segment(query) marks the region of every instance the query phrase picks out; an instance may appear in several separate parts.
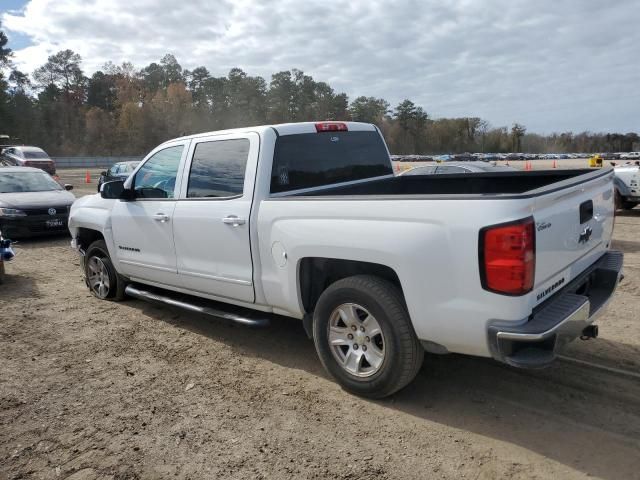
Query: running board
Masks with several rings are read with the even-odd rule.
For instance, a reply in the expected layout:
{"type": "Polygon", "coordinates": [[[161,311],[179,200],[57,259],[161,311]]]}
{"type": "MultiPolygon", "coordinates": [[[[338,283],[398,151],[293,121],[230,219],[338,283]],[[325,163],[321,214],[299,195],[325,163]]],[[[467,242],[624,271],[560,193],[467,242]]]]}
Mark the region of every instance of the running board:
{"type": "MultiPolygon", "coordinates": [[[[148,290],[144,290],[136,286],[128,285],[125,289],[125,294],[135,298],[155,303],[159,303],[183,309],[189,311],[221,318],[225,319],[244,326],[257,327],[267,327],[270,323],[268,318],[250,318],[248,314],[243,315],[233,312],[232,309],[240,310],[240,308],[228,304],[229,310],[225,310],[208,305],[209,300],[190,297],[189,301],[173,298],[165,294],[156,293],[148,290]]],[[[250,312],[247,308],[242,310],[250,312]]],[[[222,304],[216,303],[216,305],[224,305],[222,304]]]]}

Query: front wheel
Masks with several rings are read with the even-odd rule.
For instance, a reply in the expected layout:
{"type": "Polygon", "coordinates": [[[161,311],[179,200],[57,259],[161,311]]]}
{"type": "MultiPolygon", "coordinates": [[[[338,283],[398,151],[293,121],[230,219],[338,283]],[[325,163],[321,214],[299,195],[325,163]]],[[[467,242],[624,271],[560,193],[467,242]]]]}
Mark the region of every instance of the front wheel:
{"type": "Polygon", "coordinates": [[[414,331],[400,291],[391,283],[378,277],[366,275],[359,275],[340,280],[332,284],[321,295],[316,306],[313,325],[315,346],[321,361],[328,372],[347,390],[359,395],[372,398],[383,398],[396,392],[412,381],[422,365],[424,351],[414,331]]]}
{"type": "Polygon", "coordinates": [[[111,261],[105,242],[102,240],[97,240],[91,244],[87,250],[85,261],[85,276],[87,285],[93,295],[102,300],[110,300],[119,301],[125,298],[124,290],[126,286],[125,279],[117,273],[111,261]]]}

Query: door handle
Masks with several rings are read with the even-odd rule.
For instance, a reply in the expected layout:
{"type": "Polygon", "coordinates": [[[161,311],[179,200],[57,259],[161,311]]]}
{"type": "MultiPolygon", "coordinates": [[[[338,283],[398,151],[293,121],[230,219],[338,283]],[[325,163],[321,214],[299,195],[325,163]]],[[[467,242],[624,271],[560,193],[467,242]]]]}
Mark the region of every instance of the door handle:
{"type": "Polygon", "coordinates": [[[155,213],[157,214],[153,215],[153,219],[162,223],[168,222],[170,218],[169,216],[163,213],[155,213]]]}
{"type": "Polygon", "coordinates": [[[236,227],[240,225],[246,224],[246,220],[244,218],[240,218],[234,215],[230,215],[228,216],[223,218],[222,220],[224,224],[232,225],[232,226],[236,227]]]}

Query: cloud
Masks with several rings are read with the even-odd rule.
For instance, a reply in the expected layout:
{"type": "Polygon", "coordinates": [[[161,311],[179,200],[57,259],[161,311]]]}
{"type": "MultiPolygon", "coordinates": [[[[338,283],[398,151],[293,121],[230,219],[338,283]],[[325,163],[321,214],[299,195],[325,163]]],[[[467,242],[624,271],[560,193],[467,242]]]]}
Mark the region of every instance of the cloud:
{"type": "Polygon", "coordinates": [[[449,2],[409,0],[390,2],[360,0],[324,2],[233,0],[175,2],[167,0],[30,0],[21,13],[6,13],[1,17],[5,29],[31,37],[32,45],[15,51],[16,63],[28,72],[45,62],[47,56],[67,47],[81,54],[85,71],[90,74],[107,61],[131,61],[140,68],[168,53],[173,53],[185,69],[205,65],[214,75],[223,75],[236,65],[253,75],[269,76],[278,71],[297,67],[353,97],[360,95],[384,97],[394,105],[406,97],[421,105],[433,116],[481,116],[496,125],[507,125],[516,121],[526,124],[530,131],[605,130],[627,131],[640,129],[638,117],[640,71],[636,61],[640,32],[637,26],[637,0],[619,0],[614,7],[597,0],[546,0],[534,3],[528,0],[453,0],[449,2]]]}

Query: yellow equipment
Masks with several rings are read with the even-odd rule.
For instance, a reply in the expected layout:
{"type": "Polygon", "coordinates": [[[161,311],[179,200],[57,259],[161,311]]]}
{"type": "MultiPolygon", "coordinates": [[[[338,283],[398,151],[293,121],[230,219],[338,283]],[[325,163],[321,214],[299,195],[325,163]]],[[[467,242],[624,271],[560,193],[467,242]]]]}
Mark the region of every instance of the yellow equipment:
{"type": "Polygon", "coordinates": [[[603,165],[603,159],[601,155],[600,154],[596,154],[590,158],[589,161],[589,167],[596,168],[601,168],[603,165]]]}

